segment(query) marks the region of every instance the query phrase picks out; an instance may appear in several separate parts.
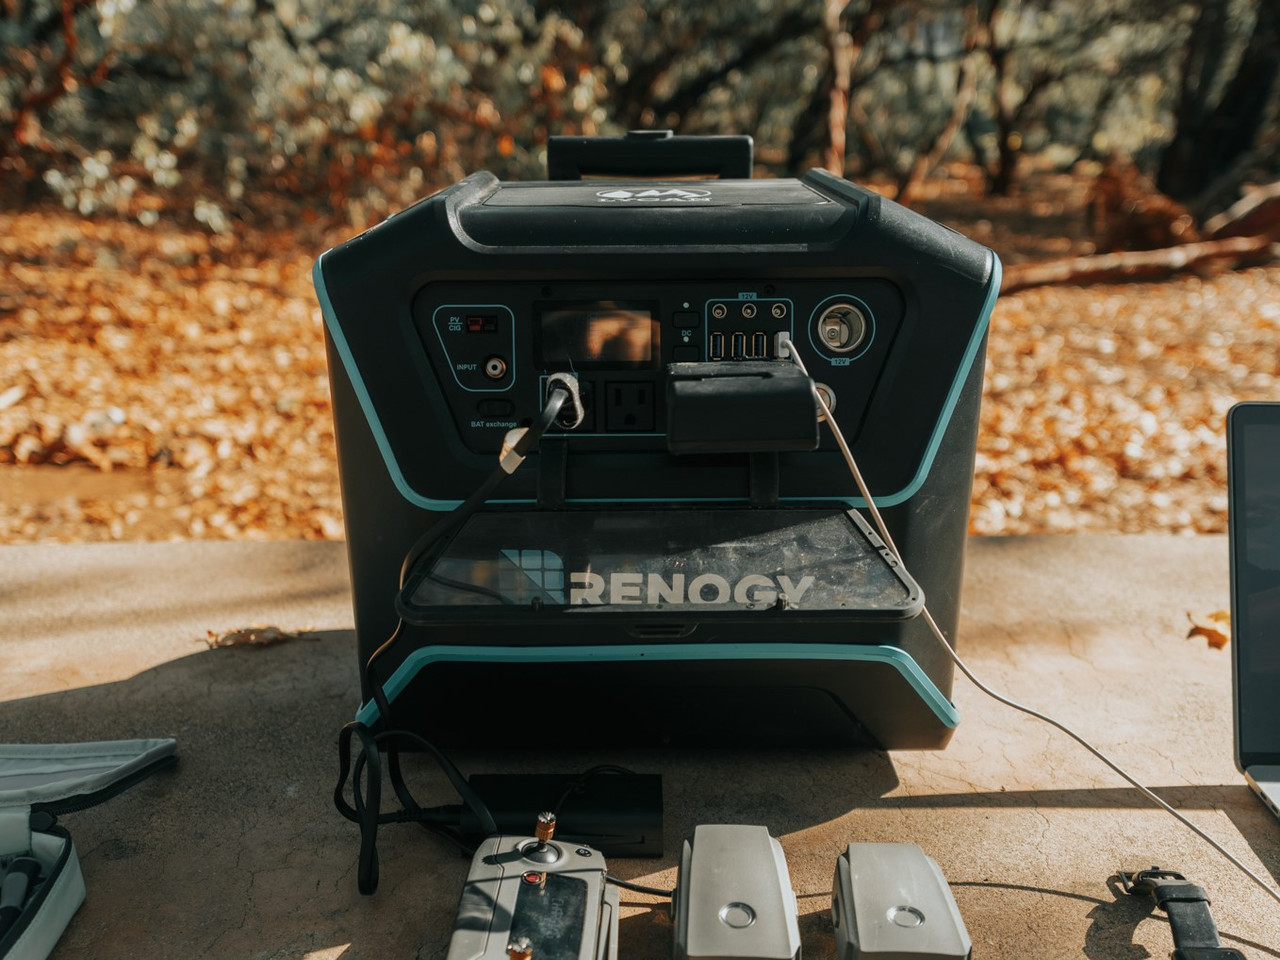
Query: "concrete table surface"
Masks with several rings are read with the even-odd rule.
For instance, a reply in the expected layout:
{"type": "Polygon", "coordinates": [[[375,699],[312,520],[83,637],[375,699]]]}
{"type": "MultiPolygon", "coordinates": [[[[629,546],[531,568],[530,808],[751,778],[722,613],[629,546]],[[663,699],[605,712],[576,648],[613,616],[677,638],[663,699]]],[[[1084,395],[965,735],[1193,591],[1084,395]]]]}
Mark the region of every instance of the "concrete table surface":
{"type": "MultiPolygon", "coordinates": [[[[344,547],[338,543],[193,543],[0,547],[0,741],[45,742],[175,736],[182,763],[99,807],[64,816],[81,855],[89,896],[56,950],[56,958],[246,958],[316,960],[443,956],[467,863],[442,841],[410,826],[386,826],[379,835],[382,887],[370,898],[356,890],[357,830],[332,808],[337,731],[355,712],[358,690],[344,547]],[[317,635],[261,648],[207,648],[205,634],[256,625],[317,635]]],[[[1224,943],[1252,957],[1280,957],[1280,908],[1195,836],[1144,800],[1066,736],[992,702],[959,677],[953,697],[963,720],[946,751],[910,753],[811,747],[730,753],[702,750],[560,752],[554,755],[468,750],[453,758],[466,773],[581,769],[610,761],[664,776],[666,851],[662,860],[613,860],[611,871],[629,880],[670,887],[681,840],[698,823],[763,823],[783,842],[798,899],[804,954],[811,959],[834,955],[828,898],[835,858],[851,840],[920,843],[945,872],[971,934],[974,958],[1129,960],[1170,955],[1173,939],[1163,915],[1108,882],[1118,868],[1175,868],[1208,889],[1224,943]]],[[[993,686],[1076,727],[1272,883],[1280,873],[1280,825],[1251,794],[1232,762],[1230,653],[1187,638],[1186,614],[1228,607],[1226,538],[1152,536],[978,538],[970,542],[959,646],[974,669],[993,686]]],[[[621,956],[626,960],[669,957],[671,922],[656,898],[622,891],[621,956]]],[[[424,804],[452,801],[443,778],[411,762],[424,804]]]]}

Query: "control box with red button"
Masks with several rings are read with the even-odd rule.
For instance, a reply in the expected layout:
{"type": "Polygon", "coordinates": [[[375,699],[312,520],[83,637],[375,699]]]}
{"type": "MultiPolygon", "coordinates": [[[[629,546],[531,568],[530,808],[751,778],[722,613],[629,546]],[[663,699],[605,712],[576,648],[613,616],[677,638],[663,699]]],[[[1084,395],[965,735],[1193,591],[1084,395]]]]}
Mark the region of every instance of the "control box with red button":
{"type": "Polygon", "coordinates": [[[462,893],[446,960],[519,960],[617,960],[619,898],[616,887],[606,884],[605,857],[590,847],[531,837],[498,836],[485,840],[477,850],[462,893]]]}

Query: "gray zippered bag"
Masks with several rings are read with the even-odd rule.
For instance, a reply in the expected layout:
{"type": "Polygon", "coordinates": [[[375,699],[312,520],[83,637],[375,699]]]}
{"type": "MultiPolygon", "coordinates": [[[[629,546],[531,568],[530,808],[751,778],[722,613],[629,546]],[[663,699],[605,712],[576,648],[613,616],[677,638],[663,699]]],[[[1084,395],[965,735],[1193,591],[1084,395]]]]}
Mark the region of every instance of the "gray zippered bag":
{"type": "Polygon", "coordinates": [[[0,935],[0,960],[45,960],[85,897],[85,886],[77,853],[67,830],[57,823],[58,816],[89,808],[113,797],[160,769],[176,763],[176,742],[173,738],[60,744],[0,744],[0,868],[7,871],[16,858],[30,857],[39,862],[40,872],[19,904],[16,917],[11,904],[7,912],[0,908],[3,931],[0,935]]]}

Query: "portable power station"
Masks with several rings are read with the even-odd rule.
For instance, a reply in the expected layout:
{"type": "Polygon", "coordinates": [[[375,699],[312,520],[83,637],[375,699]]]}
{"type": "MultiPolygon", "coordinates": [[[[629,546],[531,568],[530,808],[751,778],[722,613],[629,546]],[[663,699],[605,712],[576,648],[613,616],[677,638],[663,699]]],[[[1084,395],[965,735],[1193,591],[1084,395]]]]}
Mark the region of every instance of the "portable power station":
{"type": "Polygon", "coordinates": [[[362,720],[382,723],[373,683],[397,721],[443,741],[606,739],[613,742],[831,740],[893,748],[938,748],[946,743],[958,719],[950,700],[953,666],[917,614],[924,598],[947,636],[955,638],[988,322],[1001,280],[994,252],[885,198],[819,169],[796,179],[751,179],[751,139],[646,132],[613,138],[551,138],[548,182],[503,182],[483,171],[440,191],[319,257],[313,275],[324,316],[363,689],[362,720]],[[509,432],[538,418],[555,386],[572,386],[572,414],[558,414],[526,461],[481,501],[476,496],[510,448],[509,432]],[[904,570],[856,510],[864,505],[832,436],[818,421],[814,392],[828,401],[902,555],[904,570]],[[787,357],[789,343],[804,360],[807,377],[787,357]]]}

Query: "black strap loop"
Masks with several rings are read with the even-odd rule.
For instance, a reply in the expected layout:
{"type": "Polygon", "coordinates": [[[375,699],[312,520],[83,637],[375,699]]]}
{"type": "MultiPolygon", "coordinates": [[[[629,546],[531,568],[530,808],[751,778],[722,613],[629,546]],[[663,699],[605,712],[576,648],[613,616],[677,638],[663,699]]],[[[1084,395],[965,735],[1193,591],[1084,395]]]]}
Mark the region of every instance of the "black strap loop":
{"type": "Polygon", "coordinates": [[[1238,950],[1222,947],[1217,927],[1210,910],[1210,901],[1204,888],[1189,881],[1179,872],[1152,867],[1132,874],[1120,873],[1122,888],[1130,895],[1148,895],[1168,917],[1175,945],[1174,960],[1245,960],[1238,950]]]}

